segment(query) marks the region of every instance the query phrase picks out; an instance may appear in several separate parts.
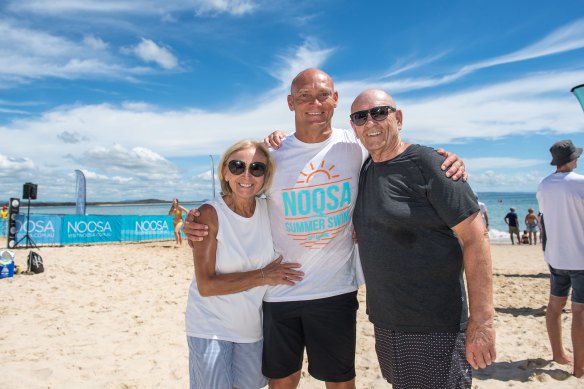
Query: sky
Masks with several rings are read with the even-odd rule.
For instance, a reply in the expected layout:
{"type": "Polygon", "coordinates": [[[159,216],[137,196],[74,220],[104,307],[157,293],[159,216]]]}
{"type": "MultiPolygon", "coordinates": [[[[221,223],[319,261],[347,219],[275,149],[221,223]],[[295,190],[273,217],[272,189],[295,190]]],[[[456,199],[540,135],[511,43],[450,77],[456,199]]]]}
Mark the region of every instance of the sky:
{"type": "MultiPolygon", "coordinates": [[[[584,83],[584,1],[532,1],[465,1],[230,0],[0,0],[0,198],[21,197],[23,184],[29,181],[38,185],[38,201],[75,201],[75,170],[83,171],[87,179],[87,201],[112,201],[178,198],[182,201],[209,199],[213,195],[212,166],[228,146],[243,138],[261,139],[276,129],[293,132],[294,116],[285,103],[292,77],[305,68],[319,67],[333,77],[340,101],[332,122],[335,127],[348,129],[351,100],[367,88],[380,88],[391,94],[404,115],[403,138],[408,142],[446,148],[464,159],[472,188],[478,192],[535,192],[539,181],[551,172],[549,148],[556,140],[571,139],[577,146],[584,147],[584,112],[570,88],[584,83]]],[[[575,171],[584,174],[584,163],[575,171]]]]}

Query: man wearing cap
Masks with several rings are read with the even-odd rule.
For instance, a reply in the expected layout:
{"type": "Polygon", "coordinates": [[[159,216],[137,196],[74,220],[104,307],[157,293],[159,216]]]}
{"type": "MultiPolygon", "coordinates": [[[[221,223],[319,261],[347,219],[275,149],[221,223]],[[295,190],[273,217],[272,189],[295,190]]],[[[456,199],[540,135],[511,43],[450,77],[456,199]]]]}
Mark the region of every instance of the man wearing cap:
{"type": "Polygon", "coordinates": [[[514,246],[514,239],[513,234],[517,235],[518,245],[522,244],[521,243],[519,231],[519,225],[518,216],[515,212],[515,208],[510,208],[510,212],[505,216],[504,220],[508,227],[509,232],[511,241],[514,246]]]}
{"type": "Polygon", "coordinates": [[[550,296],[546,312],[546,324],[554,361],[563,364],[573,364],[573,374],[577,377],[584,377],[584,208],[584,176],[573,172],[577,166],[577,161],[582,153],[582,148],[577,148],[569,139],[554,143],[550,150],[552,157],[551,165],[556,165],[556,171],[543,179],[538,187],[537,196],[540,210],[543,214],[547,241],[544,251],[544,257],[550,268],[551,278],[550,296]],[[562,342],[561,314],[566,303],[570,288],[572,288],[572,327],[573,359],[564,350],[562,342]]]}

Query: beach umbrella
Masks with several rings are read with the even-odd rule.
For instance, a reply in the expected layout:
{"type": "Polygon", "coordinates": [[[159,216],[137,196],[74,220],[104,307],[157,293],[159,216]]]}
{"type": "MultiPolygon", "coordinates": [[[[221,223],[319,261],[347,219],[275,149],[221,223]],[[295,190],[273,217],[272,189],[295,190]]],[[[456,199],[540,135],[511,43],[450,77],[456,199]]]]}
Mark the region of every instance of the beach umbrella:
{"type": "Polygon", "coordinates": [[[572,88],[571,91],[575,95],[579,102],[583,110],[584,110],[584,84],[582,84],[572,88]]]}

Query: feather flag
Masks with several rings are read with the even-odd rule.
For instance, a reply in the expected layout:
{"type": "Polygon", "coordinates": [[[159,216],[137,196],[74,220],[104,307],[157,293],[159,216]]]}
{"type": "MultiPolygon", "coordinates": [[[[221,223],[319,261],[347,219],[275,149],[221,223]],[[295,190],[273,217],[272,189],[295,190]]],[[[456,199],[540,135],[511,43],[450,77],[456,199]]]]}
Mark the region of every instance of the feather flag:
{"type": "Polygon", "coordinates": [[[86,183],[85,176],[81,170],[75,170],[76,176],[76,215],[85,215],[86,211],[86,183]]]}

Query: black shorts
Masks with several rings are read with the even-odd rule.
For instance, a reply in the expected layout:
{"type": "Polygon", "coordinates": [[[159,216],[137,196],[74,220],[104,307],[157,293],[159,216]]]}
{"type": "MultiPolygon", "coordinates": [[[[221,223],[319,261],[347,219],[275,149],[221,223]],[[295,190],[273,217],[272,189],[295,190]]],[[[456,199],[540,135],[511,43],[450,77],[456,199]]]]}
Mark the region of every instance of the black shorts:
{"type": "Polygon", "coordinates": [[[550,295],[557,297],[568,297],[570,289],[572,289],[572,296],[571,300],[575,303],[584,304],[584,270],[568,270],[556,269],[549,265],[548,265],[551,274],[550,281],[550,295]]]}
{"type": "Polygon", "coordinates": [[[308,358],[308,370],[311,376],[319,380],[329,382],[343,382],[352,380],[355,376],[356,314],[358,308],[357,291],[322,299],[285,302],[263,302],[263,319],[264,337],[262,371],[267,378],[283,378],[301,370],[305,346],[308,358]]]}
{"type": "Polygon", "coordinates": [[[454,333],[418,333],[398,332],[374,326],[375,336],[375,347],[383,377],[392,384],[393,389],[470,389],[472,382],[472,369],[466,358],[465,340],[466,336],[464,332],[454,333]]]}

